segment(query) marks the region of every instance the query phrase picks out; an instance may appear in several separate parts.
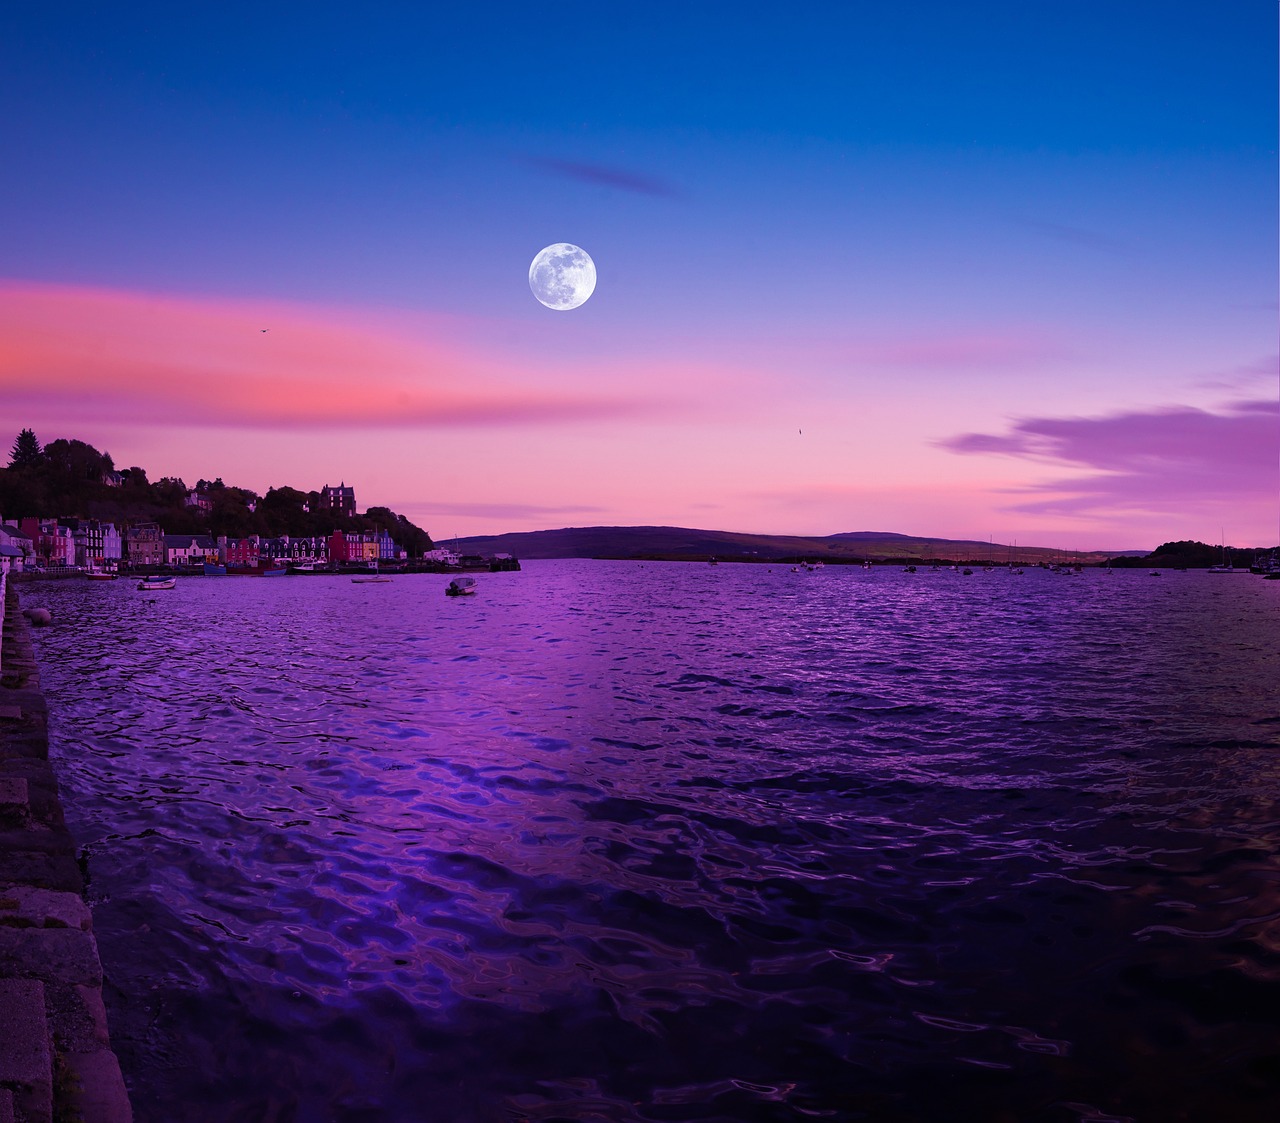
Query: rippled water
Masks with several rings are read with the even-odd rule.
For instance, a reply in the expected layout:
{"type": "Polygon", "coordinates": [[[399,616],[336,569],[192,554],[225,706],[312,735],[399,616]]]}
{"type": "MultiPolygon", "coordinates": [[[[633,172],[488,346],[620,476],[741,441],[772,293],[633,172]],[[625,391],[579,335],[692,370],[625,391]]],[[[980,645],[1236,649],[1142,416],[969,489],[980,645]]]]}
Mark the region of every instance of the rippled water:
{"type": "Polygon", "coordinates": [[[479,597],[446,599],[441,576],[355,586],[347,578],[183,580],[173,592],[138,593],[129,582],[25,586],[24,603],[52,606],[58,626],[36,633],[68,818],[87,851],[97,933],[109,976],[112,1031],[141,1121],[942,1120],[1272,1120],[1280,1096],[1280,582],[1198,573],[974,574],[561,561],[483,577],[479,597]]]}

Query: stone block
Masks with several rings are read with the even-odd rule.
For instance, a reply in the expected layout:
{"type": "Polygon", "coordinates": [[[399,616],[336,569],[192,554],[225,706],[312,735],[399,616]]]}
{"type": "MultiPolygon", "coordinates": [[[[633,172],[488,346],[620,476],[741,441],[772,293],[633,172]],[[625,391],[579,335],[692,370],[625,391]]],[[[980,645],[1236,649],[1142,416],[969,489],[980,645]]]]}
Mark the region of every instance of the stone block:
{"type": "Polygon", "coordinates": [[[83,1119],[95,1123],[132,1123],[133,1115],[118,1060],[112,1051],[104,1048],[90,1053],[65,1053],[61,1058],[78,1089],[70,1096],[69,1107],[83,1119]]]}
{"type": "Polygon", "coordinates": [[[91,912],[82,897],[77,893],[44,889],[31,886],[16,885],[0,891],[0,926],[27,928],[69,928],[88,932],[92,926],[91,912]]]}
{"type": "Polygon", "coordinates": [[[48,740],[45,728],[41,725],[28,722],[24,722],[11,730],[6,730],[0,738],[0,754],[5,758],[27,758],[48,760],[48,740]]]}
{"type": "Polygon", "coordinates": [[[26,780],[22,778],[0,774],[0,826],[20,826],[26,824],[30,815],[29,790],[26,780]]]}
{"type": "Polygon", "coordinates": [[[102,984],[102,970],[95,941],[89,933],[74,929],[50,928],[8,928],[0,925],[0,976],[19,978],[38,979],[44,982],[94,986],[102,984]]]}
{"type": "Polygon", "coordinates": [[[0,1088],[0,1123],[15,1123],[14,1105],[13,1094],[11,1090],[6,1088],[0,1088]]]}
{"type": "Polygon", "coordinates": [[[0,704],[0,721],[18,721],[22,719],[23,713],[22,709],[19,705],[5,704],[0,704]]]}
{"type": "Polygon", "coordinates": [[[49,1121],[52,1115],[52,1063],[42,984],[34,979],[0,979],[0,1019],[7,1030],[0,1038],[0,1084],[12,1091],[17,1114],[31,1121],[49,1121]]]}
{"type": "Polygon", "coordinates": [[[0,701],[9,706],[17,706],[25,715],[47,715],[47,703],[42,693],[37,690],[12,689],[7,693],[0,697],[0,701]]]}
{"type": "Polygon", "coordinates": [[[20,851],[0,852],[0,885],[24,884],[49,889],[78,893],[83,890],[83,881],[79,867],[73,855],[68,853],[51,854],[20,851]]]}
{"type": "Polygon", "coordinates": [[[53,830],[39,825],[34,827],[0,830],[0,852],[10,850],[49,854],[74,852],[74,841],[66,830],[53,830]]]}
{"type": "Polygon", "coordinates": [[[63,1050],[73,1053],[90,1053],[109,1046],[110,1041],[106,1011],[100,988],[79,985],[45,984],[46,1013],[53,1038],[63,1050]]]}
{"type": "Polygon", "coordinates": [[[0,741],[0,777],[8,779],[23,779],[27,784],[28,813],[31,818],[51,827],[61,828],[64,823],[55,776],[49,762],[27,757],[4,757],[3,745],[0,741]]]}

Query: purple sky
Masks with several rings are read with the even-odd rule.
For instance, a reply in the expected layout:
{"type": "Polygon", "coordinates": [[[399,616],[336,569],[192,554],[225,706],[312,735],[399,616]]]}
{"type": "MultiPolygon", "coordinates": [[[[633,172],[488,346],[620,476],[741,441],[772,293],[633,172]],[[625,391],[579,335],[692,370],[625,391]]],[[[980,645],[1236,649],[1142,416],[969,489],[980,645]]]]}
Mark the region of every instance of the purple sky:
{"type": "Polygon", "coordinates": [[[665,523],[784,534],[870,529],[1084,548],[1144,548],[1172,538],[1274,544],[1278,531],[1276,6],[1269,2],[959,6],[926,0],[912,5],[657,5],[639,13],[571,3],[547,12],[505,2],[448,12],[414,6],[276,8],[141,5],[64,14],[25,4],[0,15],[0,140],[10,159],[0,186],[0,422],[50,439],[76,436],[152,473],[223,479],[253,488],[354,483],[360,505],[390,504],[439,536],[572,525],[665,523]],[[595,295],[571,313],[543,309],[526,285],[533,254],[559,240],[585,247],[600,272],[595,295]]]}

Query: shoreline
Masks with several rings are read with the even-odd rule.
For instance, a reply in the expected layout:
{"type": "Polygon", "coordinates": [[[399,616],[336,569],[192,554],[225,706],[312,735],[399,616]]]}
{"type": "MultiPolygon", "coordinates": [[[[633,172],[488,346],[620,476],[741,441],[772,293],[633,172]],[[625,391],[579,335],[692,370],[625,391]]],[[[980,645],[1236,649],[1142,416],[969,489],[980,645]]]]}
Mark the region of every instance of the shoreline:
{"type": "Polygon", "coordinates": [[[41,689],[30,626],[20,611],[17,589],[0,575],[0,849],[0,1020],[6,1031],[0,1038],[0,1123],[81,1120],[85,1123],[131,1123],[133,1114],[118,1060],[111,1048],[102,993],[103,975],[75,842],[66,827],[56,777],[49,760],[47,704],[41,689]]]}

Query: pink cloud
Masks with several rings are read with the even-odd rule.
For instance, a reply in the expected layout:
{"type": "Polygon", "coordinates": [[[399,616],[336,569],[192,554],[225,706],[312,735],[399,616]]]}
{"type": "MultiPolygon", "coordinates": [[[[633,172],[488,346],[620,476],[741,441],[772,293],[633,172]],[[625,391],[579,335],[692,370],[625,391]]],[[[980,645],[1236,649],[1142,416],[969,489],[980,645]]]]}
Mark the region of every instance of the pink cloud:
{"type": "Polygon", "coordinates": [[[626,391],[575,389],[570,379],[524,370],[514,361],[445,339],[436,324],[420,337],[348,313],[286,304],[155,295],[105,289],[0,282],[0,391],[11,408],[55,408],[63,420],[248,427],[377,427],[435,425],[516,425],[655,414],[669,411],[676,398],[647,378],[614,382],[626,391]]]}
{"type": "Polygon", "coordinates": [[[1031,499],[1010,509],[1035,514],[1101,514],[1134,511],[1182,513],[1192,505],[1211,504],[1228,509],[1244,505],[1273,504],[1277,493],[1278,405],[1274,400],[1234,402],[1218,413],[1185,406],[1091,418],[1034,418],[1018,420],[1006,434],[964,434],[940,443],[958,453],[1004,455],[1091,470],[1095,474],[1053,480],[1019,490],[1031,499]]]}

